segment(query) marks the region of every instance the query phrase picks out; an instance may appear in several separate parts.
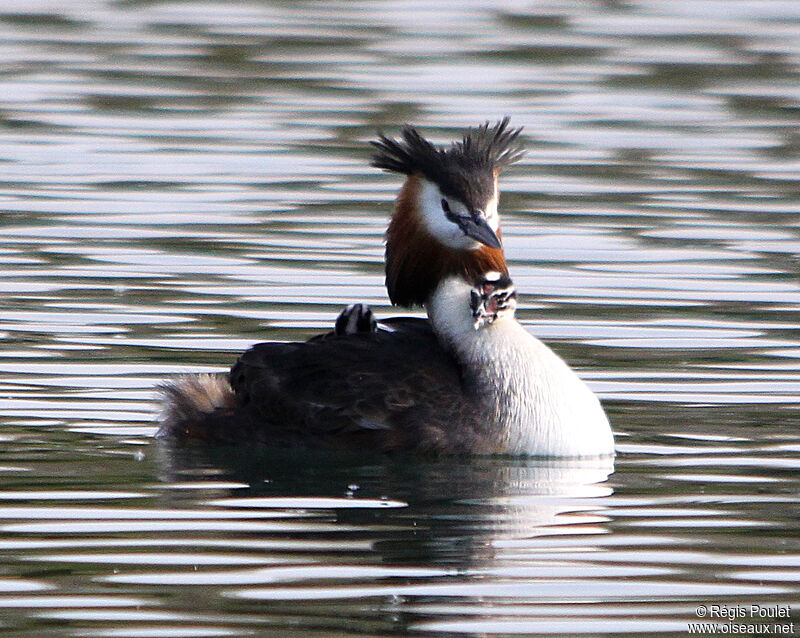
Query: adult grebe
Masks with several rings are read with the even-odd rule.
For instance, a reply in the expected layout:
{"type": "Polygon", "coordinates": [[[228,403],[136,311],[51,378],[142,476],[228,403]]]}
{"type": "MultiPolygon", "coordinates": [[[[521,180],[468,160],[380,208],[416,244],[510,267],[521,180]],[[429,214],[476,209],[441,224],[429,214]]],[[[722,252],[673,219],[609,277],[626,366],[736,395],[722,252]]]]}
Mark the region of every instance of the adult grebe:
{"type": "Polygon", "coordinates": [[[162,387],[165,407],[161,436],[224,442],[258,442],[278,446],[359,447],[384,451],[401,450],[436,453],[515,454],[551,456],[592,456],[613,454],[613,440],[608,421],[595,395],[556,354],[524,330],[514,317],[515,299],[499,237],[497,174],[522,156],[518,129],[509,129],[507,117],[491,127],[487,124],[468,131],[461,142],[444,149],[434,146],[411,127],[404,128],[401,141],[381,136],[372,165],[408,176],[399,194],[387,234],[386,283],[393,304],[426,306],[430,320],[403,318],[386,320],[376,327],[370,313],[357,305],[341,315],[335,331],[303,343],[259,343],[240,357],[228,376],[190,375],[162,387]]]}

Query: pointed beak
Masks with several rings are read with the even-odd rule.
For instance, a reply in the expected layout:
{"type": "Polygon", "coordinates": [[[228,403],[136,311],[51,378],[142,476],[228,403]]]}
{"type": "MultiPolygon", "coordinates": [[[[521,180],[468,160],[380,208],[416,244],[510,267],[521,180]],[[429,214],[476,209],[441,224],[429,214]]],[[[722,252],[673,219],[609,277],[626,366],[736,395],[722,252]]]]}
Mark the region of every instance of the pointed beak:
{"type": "Polygon", "coordinates": [[[459,225],[464,234],[492,248],[500,249],[502,245],[500,240],[496,233],[491,227],[485,217],[480,212],[471,216],[459,217],[459,225]]]}

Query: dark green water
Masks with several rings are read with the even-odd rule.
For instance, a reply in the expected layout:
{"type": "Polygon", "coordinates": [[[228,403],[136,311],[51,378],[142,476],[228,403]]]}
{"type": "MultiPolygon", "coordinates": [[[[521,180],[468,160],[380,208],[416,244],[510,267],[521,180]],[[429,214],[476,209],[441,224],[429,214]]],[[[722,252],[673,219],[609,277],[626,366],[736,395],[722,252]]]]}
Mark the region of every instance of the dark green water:
{"type": "Polygon", "coordinates": [[[800,3],[787,0],[567,2],[44,2],[0,5],[0,633],[12,637],[388,636],[689,635],[689,623],[712,621],[731,634],[735,623],[767,623],[746,635],[800,635],[800,329],[800,154],[800,3]],[[398,180],[368,167],[368,140],[410,121],[444,143],[469,125],[508,115],[526,130],[530,152],[501,182],[504,237],[525,325],[571,362],[601,396],[614,425],[619,453],[613,467],[509,459],[429,460],[217,449],[175,449],[151,439],[157,425],[152,387],[175,372],[224,370],[247,345],[266,339],[300,340],[329,327],[342,306],[359,299],[390,315],[382,278],[382,238],[398,180]]]}

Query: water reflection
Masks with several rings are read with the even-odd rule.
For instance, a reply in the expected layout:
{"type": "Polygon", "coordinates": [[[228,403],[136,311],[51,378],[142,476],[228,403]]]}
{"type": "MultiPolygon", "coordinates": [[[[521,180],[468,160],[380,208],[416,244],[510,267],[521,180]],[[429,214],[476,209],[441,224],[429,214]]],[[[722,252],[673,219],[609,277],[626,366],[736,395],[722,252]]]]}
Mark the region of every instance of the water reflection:
{"type": "MultiPolygon", "coordinates": [[[[232,563],[229,569],[175,571],[155,569],[109,576],[107,582],[169,587],[184,586],[218,587],[222,599],[265,602],[305,601],[305,612],[323,616],[330,627],[338,626],[327,608],[330,600],[349,600],[360,608],[371,597],[392,601],[392,617],[432,597],[460,598],[539,595],[530,579],[548,579],[542,590],[553,587],[556,580],[580,577],[627,578],[666,573],[657,568],[572,566],[550,561],[520,569],[498,558],[506,541],[567,535],[590,548],[592,536],[607,533],[602,499],[613,493],[606,481],[613,468],[612,460],[558,461],[453,458],[427,461],[413,458],[375,459],[372,465],[355,464],[353,457],[301,451],[262,450],[256,454],[239,449],[171,449],[167,443],[160,442],[166,473],[191,479],[211,472],[251,485],[246,495],[211,500],[206,504],[239,512],[308,512],[332,516],[339,531],[321,555],[319,547],[304,547],[307,532],[301,527],[287,533],[295,540],[282,550],[286,564],[245,570],[232,563]],[[369,548],[348,548],[354,536],[368,538],[369,548]]],[[[279,549],[264,538],[264,549],[279,549]]]]}

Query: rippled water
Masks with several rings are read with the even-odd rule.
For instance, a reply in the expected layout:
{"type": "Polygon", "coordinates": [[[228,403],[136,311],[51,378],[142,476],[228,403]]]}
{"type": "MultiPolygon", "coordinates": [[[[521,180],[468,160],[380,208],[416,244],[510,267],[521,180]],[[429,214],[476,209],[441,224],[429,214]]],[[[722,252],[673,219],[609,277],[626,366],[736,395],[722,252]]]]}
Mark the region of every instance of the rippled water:
{"type": "Polygon", "coordinates": [[[800,412],[800,278],[798,274],[800,187],[800,3],[791,0],[404,2],[32,2],[0,4],[0,226],[0,479],[0,631],[9,636],[95,636],[688,635],[689,623],[708,619],[732,629],[723,611],[747,610],[736,622],[764,622],[749,606],[790,611],[791,618],[769,619],[771,631],[800,634],[800,412]],[[155,441],[153,385],[175,372],[224,370],[248,344],[267,339],[300,340],[328,327],[343,304],[365,299],[383,315],[390,313],[382,280],[382,237],[398,179],[369,168],[367,140],[408,120],[444,142],[465,126],[506,115],[525,127],[531,152],[503,177],[504,238],[526,325],[575,365],[604,400],[618,437],[615,467],[507,459],[383,459],[219,449],[174,449],[155,441]]]}

